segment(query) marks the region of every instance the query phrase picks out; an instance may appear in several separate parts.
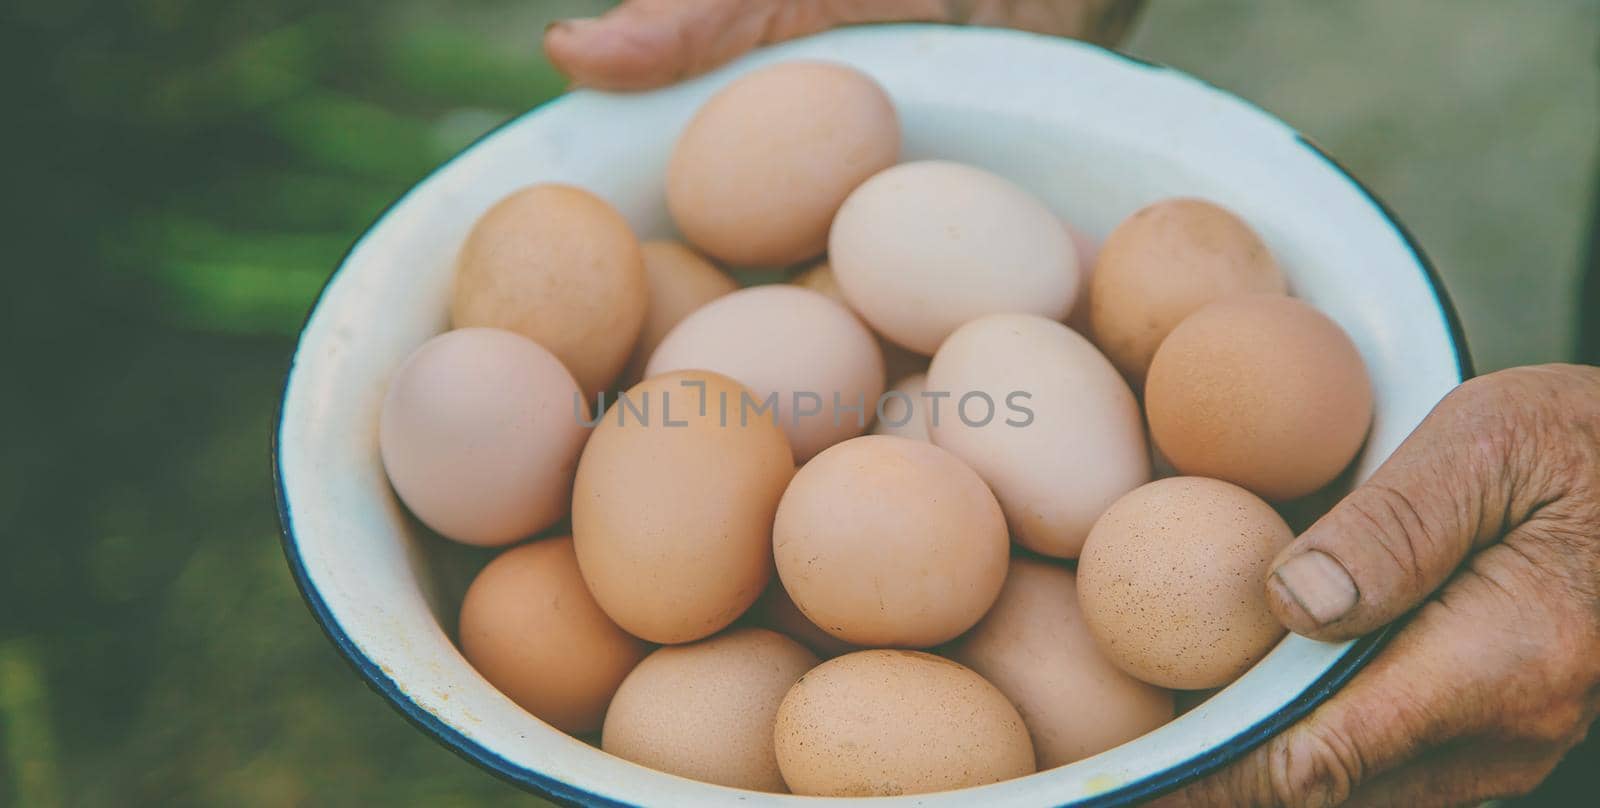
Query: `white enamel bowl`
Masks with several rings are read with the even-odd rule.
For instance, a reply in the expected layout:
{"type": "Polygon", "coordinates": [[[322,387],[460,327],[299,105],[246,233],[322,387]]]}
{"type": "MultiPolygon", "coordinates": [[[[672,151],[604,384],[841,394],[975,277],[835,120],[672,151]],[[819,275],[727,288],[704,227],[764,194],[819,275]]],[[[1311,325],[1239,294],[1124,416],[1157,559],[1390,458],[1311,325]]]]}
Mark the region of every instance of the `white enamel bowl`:
{"type": "MultiPolygon", "coordinates": [[[[579,804],[813,805],[815,798],[759,794],[699,783],[636,766],[562,734],[522,711],[473,672],[442,628],[440,617],[456,607],[435,600],[419,539],[385,481],[376,447],[376,419],[387,380],[405,355],[446,326],[453,255],[475,218],[502,195],[529,182],[558,181],[587,187],[617,205],[643,237],[670,235],[661,178],[675,136],[701,102],[728,81],[763,64],[802,57],[852,64],[883,83],[903,118],[906,159],[941,157],[983,166],[1021,183],[1095,238],[1142,204],[1171,195],[1200,195],[1229,206],[1255,226],[1289,274],[1294,292],[1337,320],[1360,347],[1376,389],[1376,419],[1354,479],[1367,477],[1442,396],[1471,372],[1454,313],[1420,251],[1374,198],[1317,149],[1267,113],[1181,73],[1071,41],[1008,31],[905,25],[846,29],[761,51],[711,75],[666,90],[636,95],[575,92],[512,121],[444,165],[393,205],[356,243],[328,283],[307,321],[286,384],[274,447],[285,554],[310,607],[339,650],[371,685],[426,732],[478,764],[531,790],[579,804]]],[[[1379,644],[1376,639],[1329,645],[1291,636],[1236,683],[1167,726],[1091,759],[1024,778],[966,791],[872,800],[877,807],[1105,805],[1134,802],[1211,771],[1304,714],[1351,676],[1379,644]]]]}

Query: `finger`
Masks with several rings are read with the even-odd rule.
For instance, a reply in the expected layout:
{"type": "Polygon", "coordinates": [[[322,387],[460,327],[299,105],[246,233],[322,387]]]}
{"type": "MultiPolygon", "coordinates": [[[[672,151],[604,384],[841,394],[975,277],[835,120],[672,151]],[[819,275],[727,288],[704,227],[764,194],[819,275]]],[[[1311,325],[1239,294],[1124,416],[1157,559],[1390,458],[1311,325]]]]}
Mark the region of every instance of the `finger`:
{"type": "Polygon", "coordinates": [[[1496,656],[1477,647],[1470,621],[1434,604],[1420,612],[1358,676],[1303,720],[1269,740],[1233,764],[1156,802],[1164,808],[1196,808],[1203,806],[1322,806],[1342,804],[1365,783],[1403,766],[1428,749],[1479,729],[1487,712],[1481,707],[1487,697],[1478,684],[1475,663],[1498,667],[1496,656]]]}
{"type": "Polygon", "coordinates": [[[1507,391],[1516,387],[1497,374],[1471,381],[1449,394],[1368,481],[1354,490],[1280,554],[1268,579],[1269,603],[1282,623],[1296,633],[1324,640],[1348,639],[1387,624],[1418,605],[1447,579],[1472,549],[1492,541],[1517,520],[1518,475],[1531,462],[1519,450],[1517,401],[1507,391]]]}
{"type": "Polygon", "coordinates": [[[1491,755],[1505,750],[1503,764],[1478,768],[1485,778],[1468,782],[1473,791],[1448,792],[1436,785],[1439,794],[1495,793],[1526,788],[1549,771],[1544,762],[1576,744],[1594,716],[1589,679],[1572,672],[1593,662],[1579,651],[1553,655],[1550,649],[1594,647],[1580,615],[1590,606],[1539,596],[1545,578],[1528,557],[1505,544],[1482,551],[1445,589],[1410,618],[1365,669],[1311,715],[1261,745],[1238,762],[1168,797],[1163,806],[1290,806],[1339,804],[1373,785],[1373,794],[1418,792],[1429,787],[1423,769],[1436,749],[1468,749],[1467,739],[1493,739],[1473,746],[1491,755]],[[1387,776],[1409,766],[1419,767],[1413,775],[1387,776]]]}
{"type": "Polygon", "coordinates": [[[857,3],[831,0],[629,0],[600,18],[561,21],[547,31],[544,42],[546,55],[557,68],[581,85],[603,89],[630,90],[661,86],[710,70],[754,48],[848,24],[893,21],[946,21],[946,5],[940,0],[865,0],[857,3]]]}
{"type": "MultiPolygon", "coordinates": [[[[1600,621],[1594,610],[1595,596],[1563,589],[1562,563],[1539,557],[1538,550],[1559,542],[1548,537],[1547,517],[1535,517],[1513,529],[1497,544],[1480,552],[1417,617],[1424,627],[1459,637],[1451,644],[1442,633],[1431,647],[1469,674],[1445,709],[1452,710],[1454,739],[1399,768],[1366,782],[1353,793],[1351,806],[1469,805],[1532,792],[1553,770],[1566,753],[1582,742],[1600,707],[1593,690],[1594,660],[1588,652],[1600,639],[1600,621]]],[[[1597,569],[1592,559],[1575,564],[1584,571],[1597,569]]]]}
{"type": "Polygon", "coordinates": [[[1533,791],[1558,764],[1561,757],[1546,750],[1523,746],[1487,745],[1463,741],[1435,750],[1413,762],[1378,777],[1356,789],[1346,805],[1350,808],[1387,808],[1392,805],[1425,808],[1478,805],[1488,800],[1520,796],[1533,791]]]}
{"type": "Polygon", "coordinates": [[[742,16],[761,21],[771,12],[772,3],[761,0],[631,0],[616,7],[602,17],[563,20],[548,28],[544,38],[544,52],[554,66],[578,84],[604,89],[641,89],[670,83],[686,73],[686,36],[704,37],[705,30],[720,32],[733,27],[742,16]]]}

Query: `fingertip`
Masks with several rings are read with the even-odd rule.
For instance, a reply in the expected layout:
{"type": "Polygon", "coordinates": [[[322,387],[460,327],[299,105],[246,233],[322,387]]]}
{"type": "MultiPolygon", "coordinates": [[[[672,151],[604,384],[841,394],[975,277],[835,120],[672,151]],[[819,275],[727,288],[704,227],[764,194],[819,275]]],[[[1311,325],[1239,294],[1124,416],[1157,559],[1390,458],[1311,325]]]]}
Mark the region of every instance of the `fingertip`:
{"type": "Polygon", "coordinates": [[[562,54],[569,54],[575,42],[581,40],[586,30],[591,30],[599,21],[592,18],[571,18],[552,22],[546,26],[544,34],[544,44],[547,51],[552,50],[562,54]]]}
{"type": "Polygon", "coordinates": [[[1310,639],[1322,641],[1336,641],[1341,639],[1332,628],[1320,624],[1287,588],[1275,574],[1269,575],[1266,587],[1268,604],[1271,612],[1281,625],[1290,632],[1310,639]]]}
{"type": "Polygon", "coordinates": [[[573,77],[572,66],[572,58],[575,51],[573,44],[574,35],[572,26],[575,20],[557,20],[546,26],[542,40],[544,55],[556,69],[569,77],[573,77]]]}
{"type": "Polygon", "coordinates": [[[587,87],[606,90],[640,90],[660,86],[671,81],[674,55],[659,31],[637,25],[628,20],[612,20],[605,18],[577,18],[559,21],[547,27],[544,39],[544,51],[551,64],[571,80],[571,87],[587,87]]]}
{"type": "Polygon", "coordinates": [[[569,78],[568,90],[586,86],[606,88],[609,83],[603,77],[611,58],[603,29],[603,24],[598,18],[574,18],[554,22],[546,28],[543,45],[546,57],[556,69],[569,78]]]}
{"type": "Polygon", "coordinates": [[[1279,560],[1267,579],[1267,592],[1270,609],[1284,626],[1295,633],[1315,639],[1345,639],[1349,628],[1341,628],[1341,624],[1355,612],[1360,602],[1360,591],[1353,577],[1340,561],[1325,552],[1315,549],[1303,549],[1279,560]]]}
{"type": "Polygon", "coordinates": [[[1289,631],[1296,634],[1310,637],[1319,627],[1315,620],[1286,588],[1274,572],[1268,576],[1266,586],[1268,605],[1275,618],[1289,631]]]}

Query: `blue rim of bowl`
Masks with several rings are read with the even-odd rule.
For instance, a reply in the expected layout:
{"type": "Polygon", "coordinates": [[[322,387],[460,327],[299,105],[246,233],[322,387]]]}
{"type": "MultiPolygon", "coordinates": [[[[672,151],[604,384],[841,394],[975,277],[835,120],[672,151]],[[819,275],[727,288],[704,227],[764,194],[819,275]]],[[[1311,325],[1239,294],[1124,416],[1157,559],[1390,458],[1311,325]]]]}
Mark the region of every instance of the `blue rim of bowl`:
{"type": "MultiPolygon", "coordinates": [[[[360,677],[406,719],[457,755],[512,784],[564,805],[584,806],[629,806],[622,802],[572,786],[546,774],[515,764],[460,732],[411,699],[398,683],[363,653],[335,618],[310,579],[299,549],[284,480],[279,444],[283,413],[300,345],[299,337],[285,373],[269,445],[282,546],[295,583],[319,627],[360,677]]],[[[1347,682],[1384,646],[1394,630],[1393,625],[1358,639],[1322,676],[1277,711],[1221,744],[1185,762],[1119,787],[1070,803],[1075,808],[1105,808],[1135,804],[1165,794],[1223,768],[1311,712],[1347,682]]],[[[1413,236],[1383,201],[1316,143],[1284,124],[1298,142],[1361,193],[1398,235],[1424,273],[1447,327],[1461,382],[1473,377],[1474,369],[1461,320],[1437,270],[1413,236]]],[[[549,100],[494,127],[422,177],[411,188],[384,208],[346,251],[320,290],[301,325],[301,338],[329,289],[356,248],[399,204],[464,155],[502,131],[567,99],[565,94],[549,100]]],[[[1089,45],[1141,69],[1172,72],[1228,98],[1251,107],[1274,122],[1278,118],[1250,101],[1175,68],[1090,43],[1074,42],[1089,45]]],[[[1061,42],[1057,38],[1008,29],[983,29],[987,33],[1061,42]]],[[[879,24],[871,27],[927,28],[928,24],[879,24]]]]}

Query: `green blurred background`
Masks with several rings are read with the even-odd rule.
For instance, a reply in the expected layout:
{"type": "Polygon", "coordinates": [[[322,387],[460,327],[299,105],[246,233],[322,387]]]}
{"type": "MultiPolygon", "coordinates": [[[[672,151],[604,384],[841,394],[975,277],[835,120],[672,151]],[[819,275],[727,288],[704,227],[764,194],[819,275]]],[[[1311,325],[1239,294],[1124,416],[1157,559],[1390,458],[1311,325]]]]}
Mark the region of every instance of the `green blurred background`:
{"type": "MultiPolygon", "coordinates": [[[[607,2],[504,0],[217,3],[195,0],[13,0],[0,14],[7,106],[9,212],[4,263],[8,366],[0,394],[6,425],[0,481],[0,805],[369,805],[529,803],[529,798],[465,763],[417,732],[358,681],[312,622],[289,578],[278,543],[266,446],[282,375],[304,312],[344,249],[390,200],[484,130],[564,89],[537,47],[549,19],[602,10],[607,2]]],[[[1568,357],[1573,349],[1579,269],[1595,179],[1600,1],[1566,0],[1511,4],[1483,0],[1300,2],[1209,0],[1152,5],[1127,48],[1181,67],[1262,104],[1315,138],[1392,204],[1438,263],[1462,312],[1481,370],[1568,357]]]]}

